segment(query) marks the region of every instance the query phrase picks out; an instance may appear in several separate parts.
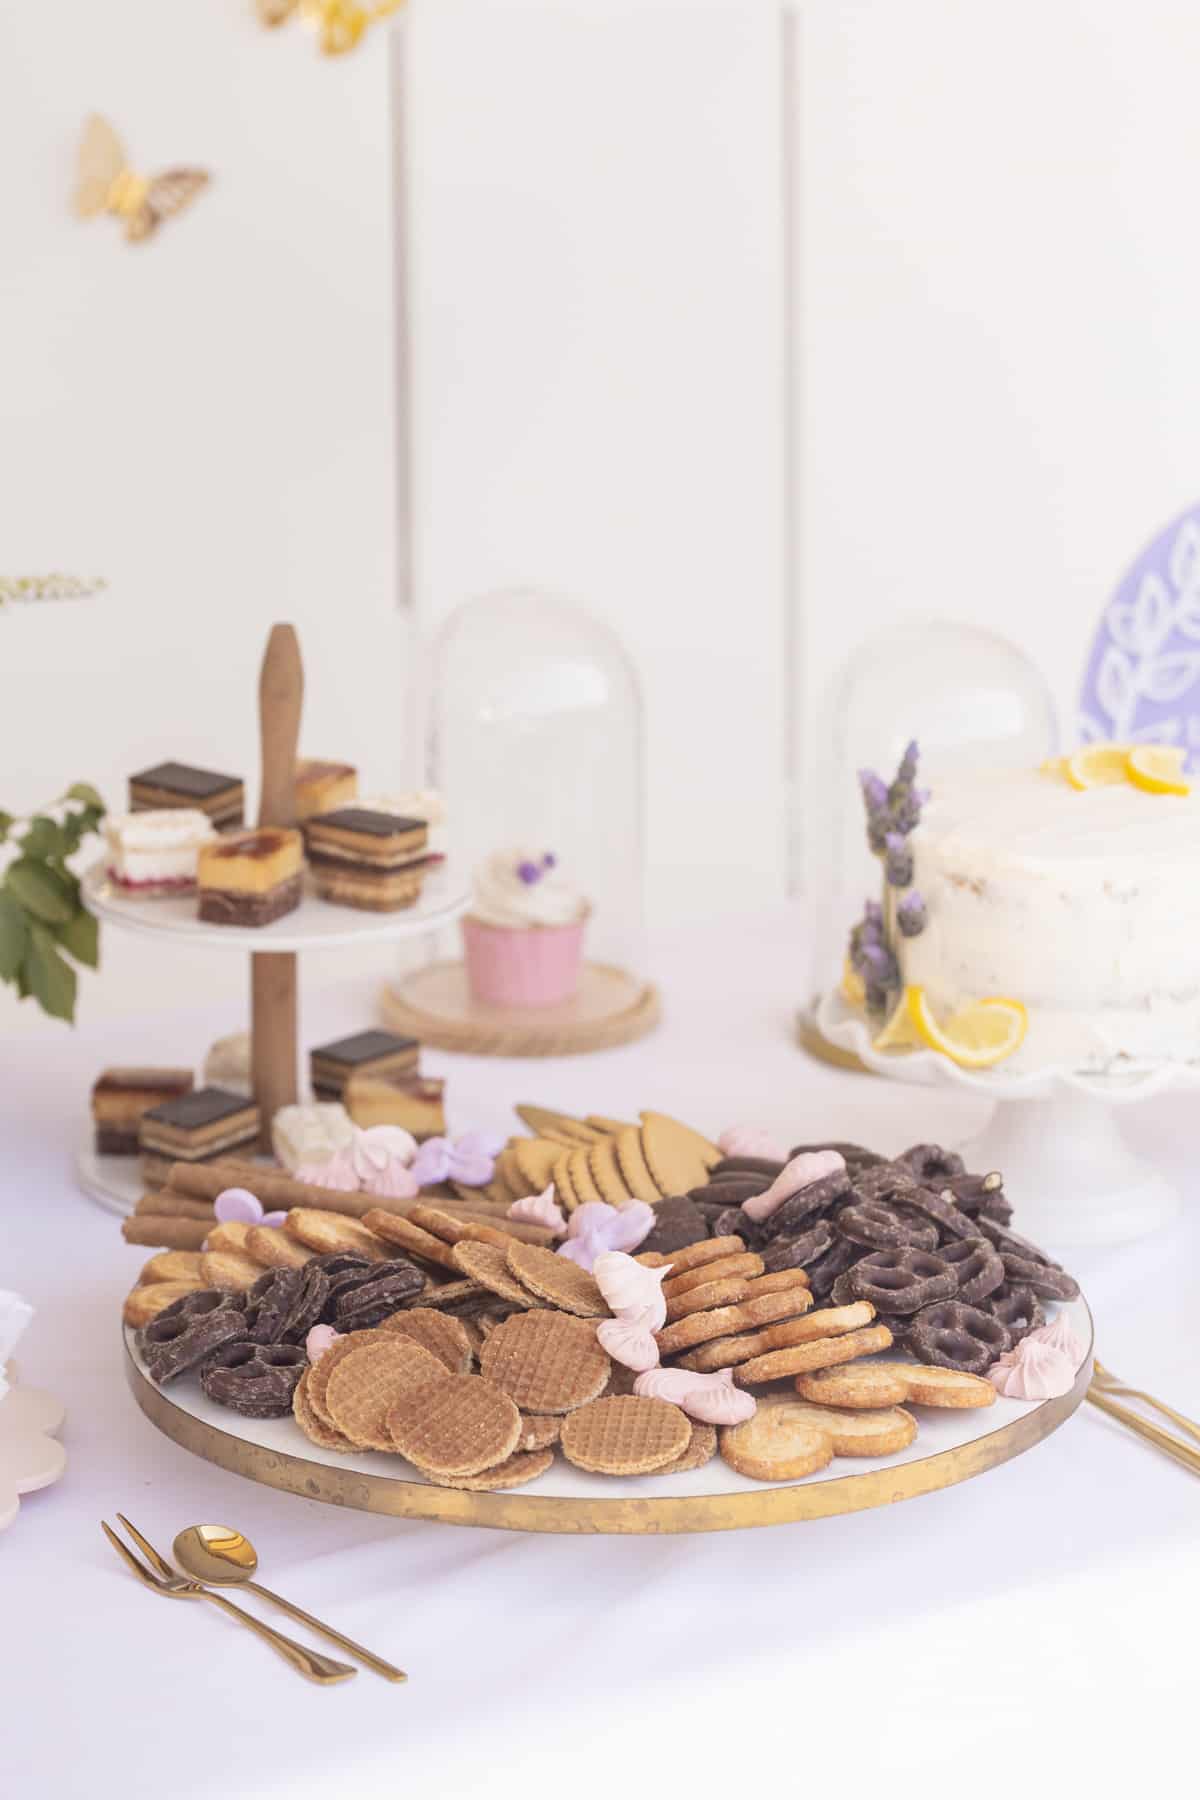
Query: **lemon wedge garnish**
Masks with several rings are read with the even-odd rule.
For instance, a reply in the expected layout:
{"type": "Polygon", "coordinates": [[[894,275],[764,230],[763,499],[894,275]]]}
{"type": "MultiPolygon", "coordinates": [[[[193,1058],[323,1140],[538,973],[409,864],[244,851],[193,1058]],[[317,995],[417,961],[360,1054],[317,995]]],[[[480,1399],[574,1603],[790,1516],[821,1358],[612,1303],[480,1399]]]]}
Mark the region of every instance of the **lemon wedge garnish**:
{"type": "Polygon", "coordinates": [[[902,996],[885,1024],[872,1042],[872,1048],[877,1051],[909,1049],[919,1046],[922,1041],[914,1024],[908,1008],[906,996],[902,996]]]}
{"type": "Polygon", "coordinates": [[[930,1008],[923,987],[911,986],[905,990],[904,1002],[914,1031],[926,1046],[945,1055],[961,1067],[971,1069],[990,1068],[1011,1055],[1024,1040],[1028,1022],[1026,1010],[1020,1000],[992,997],[976,1002],[953,1015],[944,1026],[939,1026],[930,1008]]]}
{"type": "Polygon", "coordinates": [[[843,996],[850,1005],[856,1008],[866,1008],[866,991],[863,979],[854,968],[847,954],[844,961],[840,987],[843,996]]]}
{"type": "Polygon", "coordinates": [[[1130,749],[1127,758],[1127,773],[1129,781],[1137,788],[1155,794],[1188,795],[1192,786],[1181,769],[1185,752],[1176,746],[1143,745],[1130,749]]]}
{"type": "Polygon", "coordinates": [[[1094,786],[1123,784],[1127,779],[1127,766],[1131,746],[1106,743],[1098,743],[1081,748],[1065,759],[1065,774],[1070,785],[1077,790],[1084,791],[1094,786]]]}

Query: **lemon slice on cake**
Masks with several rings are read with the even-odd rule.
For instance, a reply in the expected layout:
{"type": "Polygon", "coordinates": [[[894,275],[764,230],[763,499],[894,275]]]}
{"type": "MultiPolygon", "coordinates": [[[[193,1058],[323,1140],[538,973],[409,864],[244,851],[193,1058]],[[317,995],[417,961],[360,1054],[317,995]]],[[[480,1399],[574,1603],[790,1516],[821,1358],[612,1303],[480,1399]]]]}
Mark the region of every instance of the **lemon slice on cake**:
{"type": "Polygon", "coordinates": [[[905,993],[901,997],[884,1025],[872,1041],[872,1048],[877,1051],[909,1049],[919,1047],[922,1042],[912,1018],[905,993]]]}
{"type": "Polygon", "coordinates": [[[1129,749],[1126,763],[1128,780],[1137,788],[1153,794],[1188,795],[1191,790],[1191,784],[1183,771],[1184,750],[1175,746],[1141,745],[1129,749]]]}
{"type": "Polygon", "coordinates": [[[1124,784],[1128,778],[1128,762],[1131,746],[1111,743],[1098,743],[1083,747],[1064,759],[1064,772],[1070,785],[1078,791],[1084,791],[1095,786],[1124,784]]]}
{"type": "Polygon", "coordinates": [[[923,987],[911,986],[906,989],[903,1003],[916,1035],[927,1047],[945,1055],[959,1066],[968,1069],[983,1069],[995,1066],[1013,1053],[1025,1038],[1028,1022],[1026,1009],[1019,1000],[997,997],[983,999],[957,1012],[942,1026],[934,1018],[923,987]]]}

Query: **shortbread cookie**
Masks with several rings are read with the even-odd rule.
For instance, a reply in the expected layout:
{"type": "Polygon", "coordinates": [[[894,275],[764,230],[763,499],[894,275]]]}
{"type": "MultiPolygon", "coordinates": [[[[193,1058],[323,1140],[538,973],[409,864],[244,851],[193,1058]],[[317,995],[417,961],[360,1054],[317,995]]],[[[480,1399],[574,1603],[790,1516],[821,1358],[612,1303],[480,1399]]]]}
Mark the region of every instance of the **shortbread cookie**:
{"type": "Polygon", "coordinates": [[[418,1343],[438,1360],[447,1372],[463,1374],[470,1372],[473,1360],[472,1342],[462,1322],[445,1313],[426,1307],[414,1307],[396,1312],[380,1321],[380,1327],[398,1337],[418,1343]]]}
{"type": "Polygon", "coordinates": [[[478,1492],[497,1491],[525,1485],[542,1475],[554,1462],[553,1448],[527,1450],[520,1448],[502,1462],[477,1474],[464,1476],[437,1475],[425,1470],[428,1480],[438,1486],[478,1492]]]}
{"type": "Polygon", "coordinates": [[[282,1267],[289,1268],[302,1268],[317,1252],[298,1242],[280,1229],[260,1226],[246,1226],[245,1253],[262,1268],[282,1267]]]}
{"type": "Polygon", "coordinates": [[[522,1419],[515,1402],[493,1383],[478,1376],[441,1374],[404,1394],[393,1407],[386,1422],[393,1448],[427,1474],[443,1477],[474,1476],[506,1460],[517,1449],[522,1419]]]}
{"type": "Polygon", "coordinates": [[[741,1386],[748,1386],[851,1361],[890,1347],[893,1335],[887,1325],[879,1324],[835,1337],[826,1337],[787,1348],[775,1349],[740,1364],[735,1370],[735,1381],[741,1386]]]}
{"type": "Polygon", "coordinates": [[[238,1293],[249,1292],[263,1273],[262,1268],[248,1256],[235,1252],[203,1252],[201,1256],[201,1279],[203,1286],[218,1289],[223,1292],[238,1293]]]}
{"type": "Polygon", "coordinates": [[[521,1431],[518,1443],[518,1453],[551,1448],[559,1439],[562,1421],[561,1416],[542,1414],[522,1413],[521,1431]]]}
{"type": "Polygon", "coordinates": [[[616,1152],[619,1170],[630,1192],[634,1198],[653,1205],[663,1197],[652,1177],[645,1159],[640,1128],[630,1127],[618,1135],[616,1141],[616,1152]]]}
{"type": "Polygon", "coordinates": [[[684,1194],[705,1183],[709,1169],[721,1160],[719,1149],[692,1129],[667,1115],[648,1111],[642,1113],[642,1142],[647,1166],[654,1181],[664,1196],[684,1194]]]}
{"type": "Polygon", "coordinates": [[[123,1308],[123,1321],[129,1327],[139,1329],[147,1324],[165,1308],[185,1294],[202,1291],[202,1281],[177,1281],[153,1282],[137,1286],[127,1295],[123,1308]]]}
{"type": "Polygon", "coordinates": [[[761,1257],[744,1249],[740,1252],[720,1257],[713,1261],[676,1273],[677,1265],[673,1265],[672,1274],[664,1281],[662,1291],[668,1302],[707,1283],[735,1278],[743,1280],[763,1275],[764,1267],[761,1257]]]}
{"type": "Polygon", "coordinates": [[[578,1208],[580,1200],[571,1179],[570,1170],[570,1159],[573,1152],[567,1150],[561,1154],[552,1171],[552,1182],[557,1200],[563,1212],[568,1215],[578,1208]]]}
{"type": "Polygon", "coordinates": [[[653,1472],[680,1458],[691,1442],[691,1423],[681,1409],[668,1402],[632,1396],[617,1396],[596,1400],[570,1413],[562,1425],[561,1444],[565,1457],[577,1467],[596,1473],[630,1475],[653,1472]]]}
{"type": "Polygon", "coordinates": [[[762,1295],[758,1298],[689,1315],[655,1333],[661,1356],[665,1357],[711,1340],[797,1316],[812,1307],[812,1294],[806,1287],[795,1288],[762,1295]]]}
{"type": "Polygon", "coordinates": [[[622,1173],[613,1136],[606,1136],[593,1146],[588,1153],[589,1168],[593,1179],[603,1199],[608,1203],[619,1207],[636,1198],[622,1173]]]}
{"type": "Polygon", "coordinates": [[[325,1396],[327,1384],[340,1361],[355,1350],[371,1342],[388,1341],[390,1334],[377,1327],[353,1332],[341,1337],[322,1353],[318,1361],[310,1366],[307,1394],[307,1401],[324,1425],[335,1430],[335,1424],[327,1409],[325,1396]]]}
{"type": "Polygon", "coordinates": [[[719,1435],[721,1456],[733,1469],[750,1478],[763,1481],[794,1481],[819,1471],[830,1463],[834,1454],[831,1436],[794,1411],[796,1403],[769,1399],[761,1402],[753,1418],[736,1425],[722,1428],[719,1435]]]}
{"type": "Polygon", "coordinates": [[[479,1355],[482,1374],[502,1388],[524,1412],[563,1414],[600,1396],[610,1375],[610,1359],[596,1340],[594,1324],[559,1311],[540,1310],[514,1314],[495,1328],[487,1338],[479,1355]]]}
{"type": "Polygon", "coordinates": [[[547,1249],[513,1240],[506,1253],[507,1270],[532,1296],[580,1317],[607,1318],[611,1313],[592,1274],[570,1259],[547,1249]]]}
{"type": "Polygon", "coordinates": [[[325,1424],[312,1407],[308,1394],[308,1385],[311,1375],[311,1368],[304,1371],[292,1397],[293,1415],[304,1434],[319,1447],[345,1454],[354,1454],[359,1447],[334,1428],[325,1424]]]}
{"type": "Polygon", "coordinates": [[[412,1391],[445,1374],[444,1366],[431,1352],[415,1342],[389,1332],[384,1339],[358,1348],[338,1361],[325,1383],[324,1408],[334,1428],[357,1446],[389,1452],[394,1447],[386,1424],[392,1408],[412,1391]]]}
{"type": "Polygon", "coordinates": [[[535,1297],[523,1286],[509,1270],[505,1252],[492,1245],[464,1241],[454,1245],[452,1254],[455,1268],[515,1307],[530,1308],[539,1304],[535,1297]]]}
{"type": "Polygon", "coordinates": [[[880,1409],[841,1409],[798,1400],[790,1403],[797,1418],[830,1435],[835,1455],[851,1457],[880,1457],[895,1454],[909,1445],[917,1435],[917,1424],[911,1414],[898,1406],[880,1409]]]}
{"type": "Polygon", "coordinates": [[[561,1145],[539,1138],[517,1139],[513,1146],[515,1161],[524,1181],[534,1193],[540,1193],[551,1182],[554,1167],[562,1155],[561,1145]]]}
{"type": "Polygon", "coordinates": [[[827,1406],[854,1409],[871,1409],[899,1405],[910,1397],[910,1386],[899,1365],[886,1362],[864,1361],[797,1375],[794,1380],[797,1394],[805,1400],[827,1406]]]}
{"type": "Polygon", "coordinates": [[[313,1208],[292,1208],[288,1213],[282,1229],[303,1245],[322,1255],[352,1253],[373,1261],[384,1260],[389,1254],[386,1246],[367,1224],[341,1214],[313,1208]]]}
{"type": "Polygon", "coordinates": [[[987,1406],[995,1403],[997,1392],[991,1381],[979,1376],[934,1365],[898,1363],[882,1365],[906,1382],[907,1400],[912,1404],[955,1409],[987,1406]]]}
{"type": "Polygon", "coordinates": [[[681,1455],[655,1472],[661,1475],[672,1475],[684,1473],[705,1466],[717,1453],[717,1430],[710,1424],[691,1420],[691,1438],[681,1455]]]}
{"type": "Polygon", "coordinates": [[[147,1261],[140,1272],[138,1279],[139,1285],[168,1282],[184,1282],[200,1286],[205,1285],[202,1276],[202,1253],[197,1251],[166,1250],[158,1252],[147,1261]]]}
{"type": "Polygon", "coordinates": [[[604,1197],[593,1176],[589,1162],[590,1150],[582,1147],[570,1153],[567,1160],[570,1184],[580,1203],[603,1202],[604,1197]]]}

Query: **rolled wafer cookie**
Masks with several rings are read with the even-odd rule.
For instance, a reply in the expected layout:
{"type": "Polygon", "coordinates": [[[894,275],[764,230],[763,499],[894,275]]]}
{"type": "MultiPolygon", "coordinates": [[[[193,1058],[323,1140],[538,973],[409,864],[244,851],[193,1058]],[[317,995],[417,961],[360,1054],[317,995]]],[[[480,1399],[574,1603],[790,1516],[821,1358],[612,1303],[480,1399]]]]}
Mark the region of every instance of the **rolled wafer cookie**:
{"type": "Polygon", "coordinates": [[[212,1220],[165,1216],[144,1215],[136,1212],[122,1220],[121,1230],[124,1241],[131,1245],[200,1251],[212,1226],[212,1220]]]}

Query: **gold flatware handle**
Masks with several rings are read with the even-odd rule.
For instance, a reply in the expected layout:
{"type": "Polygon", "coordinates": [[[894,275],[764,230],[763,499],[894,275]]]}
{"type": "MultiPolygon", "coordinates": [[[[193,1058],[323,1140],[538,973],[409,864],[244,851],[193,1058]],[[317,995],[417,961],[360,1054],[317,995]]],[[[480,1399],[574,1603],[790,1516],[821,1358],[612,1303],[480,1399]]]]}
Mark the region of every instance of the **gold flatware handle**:
{"type": "Polygon", "coordinates": [[[327,1638],[358,1658],[367,1666],[388,1680],[402,1683],[407,1681],[407,1674],[349,1637],[321,1621],[300,1607],[252,1580],[240,1584],[278,1607],[298,1622],[327,1638]]]}
{"type": "Polygon", "coordinates": [[[239,1621],[269,1644],[295,1669],[312,1681],[325,1685],[341,1682],[356,1675],[358,1671],[354,1667],[340,1663],[288,1637],[234,1604],[223,1595],[207,1587],[197,1587],[199,1595],[215,1604],[239,1621]]]}
{"type": "Polygon", "coordinates": [[[1165,1453],[1193,1473],[1200,1475],[1200,1453],[1128,1408],[1121,1406],[1098,1387],[1090,1385],[1087,1396],[1089,1402],[1165,1453]]]}
{"type": "Polygon", "coordinates": [[[1195,1439],[1200,1442],[1200,1427],[1197,1423],[1147,1392],[1128,1386],[1101,1364],[1094,1364],[1093,1381],[1106,1394],[1137,1399],[1173,1422],[1195,1439]]]}

